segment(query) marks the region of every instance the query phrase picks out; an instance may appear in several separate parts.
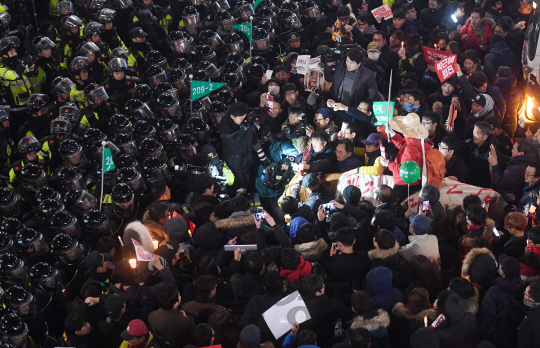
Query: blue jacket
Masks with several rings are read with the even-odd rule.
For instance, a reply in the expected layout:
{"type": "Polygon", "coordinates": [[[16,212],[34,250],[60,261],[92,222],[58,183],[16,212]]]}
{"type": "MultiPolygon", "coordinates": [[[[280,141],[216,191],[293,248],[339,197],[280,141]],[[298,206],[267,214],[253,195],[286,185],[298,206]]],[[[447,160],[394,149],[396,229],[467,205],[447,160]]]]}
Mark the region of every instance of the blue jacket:
{"type": "Polygon", "coordinates": [[[336,172],[343,173],[349,170],[354,169],[359,167],[363,164],[362,163],[358,157],[356,155],[352,154],[351,156],[342,161],[337,161],[336,164],[336,172]]]}
{"type": "Polygon", "coordinates": [[[522,212],[527,205],[536,204],[538,196],[540,195],[540,181],[539,181],[527,186],[523,189],[524,193],[522,197],[517,210],[522,212]]]}
{"type": "Polygon", "coordinates": [[[396,303],[403,301],[403,295],[400,290],[392,286],[393,275],[391,270],[385,267],[377,267],[369,272],[366,277],[367,284],[371,297],[373,309],[382,309],[390,313],[396,303]]]}
{"type": "Polygon", "coordinates": [[[494,44],[490,51],[484,58],[484,71],[489,80],[493,84],[497,79],[496,75],[499,66],[507,66],[511,68],[512,74],[517,77],[520,72],[520,62],[519,58],[514,55],[505,41],[501,41],[494,44]]]}
{"type": "MultiPolygon", "coordinates": [[[[294,157],[298,154],[296,150],[292,144],[290,140],[285,140],[276,142],[270,146],[267,152],[267,155],[272,162],[276,162],[281,164],[285,163],[290,164],[288,157],[294,157]]],[[[255,187],[256,191],[261,197],[272,198],[281,196],[283,192],[285,187],[278,189],[271,189],[265,186],[264,186],[262,178],[264,167],[260,164],[259,164],[257,177],[255,181],[255,187]]]]}
{"type": "MultiPolygon", "coordinates": [[[[296,340],[296,335],[293,336],[290,331],[289,334],[288,334],[283,342],[282,348],[294,348],[294,347],[296,340]]],[[[318,346],[312,345],[302,345],[297,348],[319,348],[318,346]]]]}

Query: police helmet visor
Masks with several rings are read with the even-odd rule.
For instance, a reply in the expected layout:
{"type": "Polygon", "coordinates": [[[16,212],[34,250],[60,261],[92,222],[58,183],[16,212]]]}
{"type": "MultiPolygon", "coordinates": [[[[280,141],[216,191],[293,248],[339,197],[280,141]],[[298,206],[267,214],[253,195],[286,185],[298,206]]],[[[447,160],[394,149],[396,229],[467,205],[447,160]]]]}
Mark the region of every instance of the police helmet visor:
{"type": "Polygon", "coordinates": [[[239,7],[237,7],[237,11],[240,18],[244,21],[245,21],[249,20],[250,16],[254,16],[255,14],[252,4],[248,3],[244,4],[239,7]]]}
{"type": "Polygon", "coordinates": [[[46,254],[49,250],[49,247],[43,236],[43,235],[40,234],[38,238],[36,240],[25,246],[27,252],[30,253],[38,255],[42,255],[46,254]]]}
{"type": "Polygon", "coordinates": [[[3,334],[2,339],[3,341],[12,345],[17,348],[19,348],[26,347],[28,342],[28,328],[26,323],[23,323],[24,327],[24,329],[22,333],[13,335],[3,334]]]}
{"type": "Polygon", "coordinates": [[[156,74],[148,76],[148,83],[154,87],[156,87],[159,83],[163,82],[167,82],[167,78],[166,73],[163,69],[156,74]]]}
{"type": "Polygon", "coordinates": [[[178,125],[177,124],[173,124],[170,128],[162,130],[159,134],[162,140],[166,142],[167,143],[174,143],[176,140],[179,134],[180,134],[178,125]]]}
{"type": "Polygon", "coordinates": [[[122,153],[132,156],[138,156],[139,153],[138,150],[136,143],[134,140],[130,140],[130,141],[120,144],[118,146],[122,153]]]}
{"type": "Polygon", "coordinates": [[[210,7],[212,11],[216,12],[220,10],[229,10],[230,8],[230,6],[227,0],[219,0],[211,2],[210,7]]]}
{"type": "Polygon", "coordinates": [[[47,37],[42,37],[35,46],[35,50],[36,52],[40,52],[45,50],[54,48],[56,46],[52,40],[51,40],[47,37]]]}
{"type": "Polygon", "coordinates": [[[110,22],[113,20],[117,13],[117,11],[107,8],[105,8],[101,10],[98,16],[98,21],[100,21],[102,23],[110,22]]]}
{"type": "Polygon", "coordinates": [[[233,52],[242,53],[244,50],[244,44],[243,40],[238,40],[240,41],[228,43],[227,42],[226,47],[229,52],[233,52]]]}
{"type": "Polygon", "coordinates": [[[308,18],[313,19],[320,19],[321,15],[320,11],[317,5],[316,7],[312,7],[305,10],[305,14],[306,14],[308,18]]]}
{"type": "Polygon", "coordinates": [[[100,105],[110,98],[104,88],[101,85],[100,87],[93,90],[86,94],[86,98],[88,102],[94,105],[100,105]]]}
{"type": "MultiPolygon", "coordinates": [[[[61,95],[65,97],[64,99],[70,98],[69,97],[70,93],[73,88],[75,88],[75,86],[73,82],[68,78],[62,78],[59,82],[52,86],[52,91],[57,95],[61,95]]],[[[62,110],[60,107],[60,111],[62,110]]]]}
{"type": "Polygon", "coordinates": [[[71,1],[60,1],[59,3],[58,1],[57,7],[60,14],[61,15],[66,15],[71,14],[74,12],[73,9],[73,5],[71,1]]]}
{"type": "Polygon", "coordinates": [[[60,253],[59,256],[61,260],[67,264],[72,265],[82,262],[85,256],[85,250],[86,248],[81,243],[80,245],[76,239],[73,246],[67,250],[60,253]]]}
{"type": "Polygon", "coordinates": [[[26,186],[32,190],[34,190],[34,191],[46,185],[47,185],[47,177],[46,173],[42,170],[40,175],[38,178],[34,179],[31,181],[26,182],[25,185],[26,186]]]}
{"type": "Polygon", "coordinates": [[[78,173],[77,174],[73,179],[63,181],[63,185],[66,190],[75,190],[83,187],[83,181],[82,174],[78,173]]]}
{"type": "Polygon", "coordinates": [[[126,71],[128,68],[126,60],[122,58],[117,58],[114,58],[109,61],[108,67],[111,72],[126,71]]]}
{"type": "Polygon", "coordinates": [[[138,120],[144,119],[151,118],[153,117],[153,113],[150,109],[148,105],[145,102],[145,104],[131,113],[132,117],[138,120]]]}
{"type": "Polygon", "coordinates": [[[4,274],[6,278],[14,282],[21,283],[25,283],[28,279],[28,274],[23,260],[19,259],[19,263],[17,265],[14,269],[6,270],[4,270],[4,274]]]}
{"type": "Polygon", "coordinates": [[[82,190],[80,196],[77,200],[75,204],[76,209],[80,212],[85,212],[90,210],[96,207],[97,205],[97,198],[93,196],[85,190],[82,190]]]}
{"type": "Polygon", "coordinates": [[[187,31],[191,33],[195,33],[201,25],[201,21],[198,13],[196,14],[185,16],[183,16],[184,23],[187,31]]]}
{"type": "Polygon", "coordinates": [[[80,111],[77,107],[67,106],[61,106],[59,110],[59,115],[68,119],[71,123],[78,122],[78,121],[80,117],[80,111]]]}
{"type": "Polygon", "coordinates": [[[38,281],[38,286],[39,286],[48,293],[53,293],[64,288],[64,283],[62,277],[62,273],[60,272],[56,269],[54,269],[53,274],[49,277],[42,279],[38,281]]]}
{"type": "Polygon", "coordinates": [[[0,204],[0,211],[1,215],[6,217],[17,216],[20,214],[20,201],[21,197],[18,193],[14,193],[13,199],[9,202],[0,204]]]}

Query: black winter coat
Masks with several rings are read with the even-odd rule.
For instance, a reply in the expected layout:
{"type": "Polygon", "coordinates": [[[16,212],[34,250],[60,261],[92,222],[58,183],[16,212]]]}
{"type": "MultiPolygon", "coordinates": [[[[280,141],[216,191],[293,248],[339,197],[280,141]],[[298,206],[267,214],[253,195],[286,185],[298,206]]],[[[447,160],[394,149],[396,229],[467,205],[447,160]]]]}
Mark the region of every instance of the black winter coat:
{"type": "Polygon", "coordinates": [[[538,329],[540,326],[540,308],[536,308],[538,309],[529,310],[526,314],[525,318],[522,322],[519,327],[519,333],[517,345],[518,348],[540,348],[540,332],[538,329]]]}
{"type": "Polygon", "coordinates": [[[518,76],[520,72],[520,61],[518,57],[514,55],[505,41],[501,41],[494,44],[490,51],[484,58],[484,72],[487,76],[490,82],[494,84],[497,79],[496,75],[499,66],[506,66],[510,67],[513,75],[518,76]]]}
{"type": "Polygon", "coordinates": [[[310,155],[311,157],[308,163],[311,167],[305,171],[312,173],[316,173],[319,175],[327,173],[333,173],[335,170],[335,164],[337,161],[336,155],[333,146],[328,144],[319,152],[314,152],[312,147],[310,150],[310,155]]]}
{"type": "Polygon", "coordinates": [[[525,181],[524,177],[527,166],[534,162],[536,155],[533,153],[529,153],[524,155],[508,158],[502,155],[498,157],[499,161],[497,166],[491,166],[491,177],[492,187],[503,196],[510,194],[514,194],[518,202],[523,194],[523,186],[525,185],[525,181]]]}
{"type": "Polygon", "coordinates": [[[223,147],[222,151],[226,162],[233,172],[235,171],[244,173],[249,171],[252,167],[254,162],[254,157],[252,149],[252,142],[254,134],[251,129],[244,130],[229,117],[224,117],[219,124],[219,128],[221,133],[221,139],[223,147]]]}

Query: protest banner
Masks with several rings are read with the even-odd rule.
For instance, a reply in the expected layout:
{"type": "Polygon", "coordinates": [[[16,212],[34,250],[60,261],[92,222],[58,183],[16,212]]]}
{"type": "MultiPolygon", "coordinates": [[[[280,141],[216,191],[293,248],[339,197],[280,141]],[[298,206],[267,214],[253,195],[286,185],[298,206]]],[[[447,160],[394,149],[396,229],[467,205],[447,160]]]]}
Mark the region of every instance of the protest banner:
{"type": "Polygon", "coordinates": [[[423,52],[425,60],[427,63],[431,63],[435,64],[436,62],[452,55],[452,53],[443,51],[436,49],[423,46],[423,52]]]}
{"type": "Polygon", "coordinates": [[[440,61],[439,60],[436,64],[436,68],[437,74],[441,82],[443,82],[451,76],[456,73],[456,68],[455,70],[454,63],[455,65],[457,59],[457,55],[452,55],[452,56],[445,58],[440,61]]]}
{"type": "Polygon", "coordinates": [[[132,240],[135,249],[137,260],[140,261],[150,261],[152,256],[137,240],[133,239],[132,240]]]}
{"type": "Polygon", "coordinates": [[[374,102],[373,105],[373,113],[376,119],[377,120],[375,124],[376,126],[384,124],[387,124],[389,121],[393,116],[394,106],[394,102],[389,102],[383,101],[385,102],[374,102]]]}
{"type": "Polygon", "coordinates": [[[371,11],[371,12],[379,24],[383,18],[385,19],[389,19],[393,17],[393,13],[388,4],[385,4],[381,6],[376,8],[371,11]]]}

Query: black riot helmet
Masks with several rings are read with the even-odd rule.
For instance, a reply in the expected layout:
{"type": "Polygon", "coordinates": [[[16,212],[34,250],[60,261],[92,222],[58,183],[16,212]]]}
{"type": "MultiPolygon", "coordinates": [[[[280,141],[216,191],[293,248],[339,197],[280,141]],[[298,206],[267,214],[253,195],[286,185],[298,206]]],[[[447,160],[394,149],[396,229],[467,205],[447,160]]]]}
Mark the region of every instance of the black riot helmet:
{"type": "Polygon", "coordinates": [[[70,93],[75,87],[74,83],[70,79],[66,77],[59,76],[55,78],[54,78],[51,83],[51,89],[50,89],[53,93],[53,94],[57,96],[61,96],[64,100],[69,100],[70,96],[70,93]]]}
{"type": "Polygon", "coordinates": [[[188,76],[186,75],[185,71],[177,67],[175,68],[171,68],[169,71],[169,82],[181,93],[187,92],[188,90],[188,85],[187,80],[188,76]]]}
{"type": "Polygon", "coordinates": [[[47,199],[50,199],[55,200],[59,202],[61,201],[61,196],[59,192],[48,186],[44,186],[42,187],[36,191],[36,200],[38,204],[47,199]]]}
{"type": "Polygon", "coordinates": [[[99,210],[94,210],[87,211],[82,218],[82,223],[83,229],[87,232],[94,233],[97,237],[106,236],[110,236],[113,232],[109,224],[109,219],[106,214],[101,213],[99,210]]]}
{"type": "Polygon", "coordinates": [[[155,65],[150,65],[147,69],[145,73],[146,81],[147,79],[148,84],[154,87],[158,85],[161,82],[165,82],[167,81],[167,77],[166,70],[163,69],[160,65],[154,64],[155,65]]]}
{"type": "Polygon", "coordinates": [[[17,246],[18,250],[24,252],[38,256],[43,255],[49,252],[49,247],[42,234],[39,232],[31,228],[23,228],[17,232],[15,239],[16,239],[17,246]]]}
{"type": "Polygon", "coordinates": [[[167,42],[172,51],[178,53],[186,53],[189,49],[189,42],[191,38],[190,34],[184,31],[180,31],[176,30],[170,32],[167,38],[167,42]]]}
{"type": "Polygon", "coordinates": [[[205,29],[200,32],[198,38],[200,43],[207,45],[213,49],[214,51],[219,49],[224,46],[222,45],[224,44],[222,39],[220,35],[217,33],[209,29],[205,29]]]}
{"type": "Polygon", "coordinates": [[[66,165],[73,168],[77,168],[81,167],[85,165],[87,161],[82,146],[72,139],[66,139],[60,143],[59,147],[59,151],[61,155],[64,159],[66,165]]]}
{"type": "Polygon", "coordinates": [[[35,93],[37,94],[32,94],[28,100],[27,105],[27,109],[30,115],[31,114],[38,113],[42,108],[46,107],[49,102],[49,98],[47,94],[35,93]]]}
{"type": "Polygon", "coordinates": [[[25,319],[30,319],[34,317],[37,313],[37,309],[33,295],[23,287],[19,285],[13,285],[6,290],[4,294],[4,305],[9,309],[13,310],[20,318],[25,319]]]}
{"type": "Polygon", "coordinates": [[[229,10],[230,8],[229,2],[226,0],[215,0],[217,1],[213,1],[208,5],[210,5],[210,9],[214,12],[217,12],[223,10],[229,10]]]}
{"type": "MultiPolygon", "coordinates": [[[[252,33],[252,37],[253,49],[258,50],[256,51],[266,52],[271,48],[270,43],[270,37],[268,33],[265,29],[258,27],[257,27],[253,29],[252,33]]],[[[251,65],[254,62],[250,62],[251,65]]]]}
{"type": "Polygon", "coordinates": [[[171,144],[176,142],[176,140],[180,133],[178,125],[173,120],[167,119],[163,119],[158,121],[157,125],[158,127],[158,135],[163,142],[167,144],[171,144]]]}
{"type": "Polygon", "coordinates": [[[232,52],[228,54],[226,58],[226,61],[233,61],[235,62],[244,69],[245,69],[246,65],[247,65],[246,60],[242,57],[240,53],[236,52],[232,52]]]}
{"type": "Polygon", "coordinates": [[[251,2],[246,0],[239,0],[236,5],[236,11],[238,18],[240,18],[241,22],[248,22],[250,21],[250,17],[253,16],[254,18],[255,13],[251,2]]]}
{"type": "Polygon", "coordinates": [[[142,158],[155,157],[164,159],[166,162],[166,157],[163,149],[163,145],[155,139],[151,138],[146,138],[140,142],[139,147],[139,153],[142,158]]]}
{"type": "Polygon", "coordinates": [[[154,94],[155,96],[159,96],[167,92],[167,93],[173,95],[177,100],[178,98],[178,94],[176,90],[172,85],[171,83],[167,82],[160,82],[154,89],[154,94]]]}
{"type": "Polygon", "coordinates": [[[209,109],[209,112],[210,118],[215,127],[218,127],[218,125],[223,117],[226,117],[228,114],[228,107],[223,102],[216,100],[217,101],[213,101],[209,109]]]}
{"type": "Polygon", "coordinates": [[[230,90],[226,89],[222,89],[217,92],[214,99],[222,102],[229,107],[231,105],[235,102],[236,102],[236,99],[234,95],[230,90]]]}
{"type": "Polygon", "coordinates": [[[312,0],[301,0],[298,6],[301,15],[306,16],[309,20],[314,21],[320,19],[321,15],[319,8],[316,2],[312,0]]]}
{"type": "Polygon", "coordinates": [[[144,102],[138,99],[131,99],[126,102],[124,109],[127,116],[136,121],[138,120],[149,119],[153,118],[153,114],[148,105],[144,102]]]}
{"type": "Polygon", "coordinates": [[[136,158],[131,155],[127,154],[123,154],[119,156],[118,155],[116,162],[116,166],[119,170],[120,169],[128,167],[134,168],[139,172],[141,172],[139,164],[136,158]]]}
{"type": "Polygon", "coordinates": [[[126,184],[120,183],[115,186],[112,191],[111,197],[113,204],[113,210],[115,215],[121,218],[126,218],[132,215],[135,207],[135,199],[133,190],[126,184]]]}
{"type": "Polygon", "coordinates": [[[182,112],[179,101],[173,95],[169,94],[161,94],[157,99],[157,103],[163,115],[167,118],[178,120],[182,116],[182,112]]]}
{"type": "Polygon", "coordinates": [[[37,216],[40,221],[45,222],[49,222],[52,217],[55,213],[62,211],[65,209],[63,204],[55,200],[49,199],[43,201],[38,205],[37,212],[37,216]]]}
{"type": "Polygon", "coordinates": [[[210,132],[210,128],[207,123],[203,120],[199,118],[189,118],[184,125],[184,130],[183,128],[184,133],[189,133],[194,137],[197,142],[199,146],[203,146],[209,142],[211,138],[210,132]]]}
{"type": "Polygon", "coordinates": [[[27,269],[26,269],[24,261],[20,259],[15,255],[10,253],[6,253],[1,255],[0,256],[0,277],[9,282],[20,284],[25,284],[28,279],[27,269]]]}
{"type": "Polygon", "coordinates": [[[12,238],[5,232],[1,231],[0,231],[0,254],[10,253],[15,254],[16,252],[12,238]]]}
{"type": "Polygon", "coordinates": [[[0,190],[0,214],[4,217],[18,217],[21,212],[20,203],[21,205],[20,199],[21,199],[20,195],[11,191],[7,187],[2,187],[0,190]]]}
{"type": "Polygon", "coordinates": [[[195,51],[196,51],[197,57],[203,60],[206,60],[216,65],[217,63],[217,59],[215,51],[209,46],[204,44],[199,44],[201,45],[198,45],[195,51]]]}
{"type": "Polygon", "coordinates": [[[251,80],[256,81],[260,81],[267,70],[265,66],[258,64],[253,64],[252,62],[248,68],[247,73],[247,77],[251,80]]]}
{"type": "Polygon", "coordinates": [[[220,29],[224,31],[229,32],[231,31],[231,26],[235,24],[236,22],[235,18],[226,10],[224,9],[218,11],[214,14],[214,18],[216,23],[220,29]]]}
{"type": "Polygon", "coordinates": [[[141,141],[147,138],[153,138],[155,135],[156,131],[155,129],[150,123],[145,120],[140,120],[135,123],[134,127],[133,136],[139,141],[141,141]]]}
{"type": "Polygon", "coordinates": [[[142,176],[138,171],[131,167],[127,167],[119,170],[117,176],[117,182],[122,183],[128,184],[135,194],[139,195],[143,194],[146,189],[146,185],[142,176]]]}
{"type": "Polygon", "coordinates": [[[241,65],[234,61],[226,61],[221,68],[224,74],[225,73],[237,73],[240,78],[242,82],[243,83],[247,81],[246,76],[243,69],[241,65]]]}
{"type": "Polygon", "coordinates": [[[44,170],[38,164],[29,163],[22,168],[20,173],[21,177],[22,184],[30,190],[35,191],[41,187],[47,185],[47,176],[44,170]]]}
{"type": "Polygon", "coordinates": [[[58,117],[51,121],[50,130],[51,135],[60,136],[67,136],[71,135],[72,127],[71,123],[65,118],[63,117],[58,117]]]}
{"type": "Polygon", "coordinates": [[[12,217],[11,217],[4,219],[0,224],[0,231],[7,233],[10,237],[15,237],[16,233],[17,232],[21,229],[25,227],[19,219],[12,217]]]}
{"type": "Polygon", "coordinates": [[[40,289],[46,293],[53,294],[63,289],[64,285],[61,272],[57,268],[50,265],[44,262],[38,262],[30,268],[29,273],[32,287],[40,289]]]}
{"type": "Polygon", "coordinates": [[[151,181],[154,180],[167,180],[171,177],[169,171],[165,162],[158,158],[146,158],[143,162],[143,171],[147,179],[151,181]]]}
{"type": "Polygon", "coordinates": [[[198,118],[202,119],[206,121],[207,117],[206,112],[204,105],[200,99],[198,100],[192,101],[188,100],[184,103],[183,107],[184,113],[186,116],[198,118]]]}
{"type": "Polygon", "coordinates": [[[62,211],[53,215],[50,223],[50,227],[58,233],[64,233],[75,239],[81,238],[82,234],[81,228],[76,217],[66,211],[62,211]]]}
{"type": "Polygon", "coordinates": [[[57,175],[60,182],[60,186],[66,190],[71,190],[83,187],[84,186],[83,181],[82,174],[78,172],[74,169],[69,167],[63,167],[58,171],[57,175]]]}
{"type": "Polygon", "coordinates": [[[121,134],[116,135],[113,139],[114,144],[118,147],[123,154],[131,156],[137,156],[138,154],[138,148],[136,143],[132,136],[129,134],[125,134],[121,133],[121,134]]]}
{"type": "Polygon", "coordinates": [[[234,93],[236,93],[242,86],[242,81],[240,76],[236,73],[225,73],[221,78],[222,82],[227,84],[227,88],[233,92],[234,93]]]}
{"type": "Polygon", "coordinates": [[[86,145],[94,143],[99,143],[101,146],[101,142],[106,140],[107,136],[100,129],[96,128],[87,128],[83,136],[86,145]]]}
{"type": "MultiPolygon", "coordinates": [[[[211,62],[206,60],[202,60],[197,66],[197,71],[201,70],[204,71],[211,80],[214,80],[219,77],[220,72],[217,68],[215,64],[211,62]]],[[[195,76],[193,79],[195,80],[195,76]]]]}
{"type": "Polygon", "coordinates": [[[201,21],[200,16],[197,10],[194,6],[186,6],[183,11],[182,14],[182,18],[184,22],[186,30],[192,35],[196,34],[201,26],[201,21]]]}
{"type": "Polygon", "coordinates": [[[163,70],[167,71],[167,61],[160,51],[155,50],[151,50],[153,51],[148,52],[145,57],[146,59],[145,63],[146,67],[148,67],[152,65],[156,65],[160,66],[163,70]]]}
{"type": "Polygon", "coordinates": [[[32,152],[37,152],[41,149],[42,145],[37,139],[34,135],[29,135],[24,137],[19,141],[18,146],[18,151],[21,155],[25,155],[32,152]]]}
{"type": "Polygon", "coordinates": [[[131,133],[132,129],[132,124],[130,120],[125,116],[121,114],[114,114],[109,120],[109,128],[113,133],[117,134],[122,133],[126,134],[131,133]]]}
{"type": "Polygon", "coordinates": [[[64,202],[65,206],[69,207],[69,210],[79,213],[83,213],[97,207],[97,198],[93,196],[84,189],[79,188],[77,189],[68,191],[64,196],[64,202]]]}
{"type": "Polygon", "coordinates": [[[192,135],[188,134],[182,134],[178,139],[177,146],[179,155],[186,160],[194,154],[198,153],[198,144],[196,140],[192,135]]]}
{"type": "Polygon", "coordinates": [[[268,21],[266,21],[262,20],[264,21],[260,21],[257,23],[257,27],[261,28],[265,30],[266,30],[269,35],[274,35],[275,33],[275,29],[273,25],[273,24],[268,21]]]}
{"type": "Polygon", "coordinates": [[[85,98],[89,104],[97,106],[99,106],[105,103],[109,98],[109,97],[106,91],[103,86],[101,86],[95,83],[90,83],[89,85],[85,87],[85,98]]]}
{"type": "Polygon", "coordinates": [[[242,38],[238,33],[234,32],[233,32],[228,35],[224,36],[223,39],[224,42],[228,52],[232,52],[241,53],[244,51],[244,42],[242,38]]]}
{"type": "Polygon", "coordinates": [[[192,74],[192,80],[195,81],[203,81],[210,82],[210,79],[207,73],[203,70],[195,70],[192,74]]]}
{"type": "Polygon", "coordinates": [[[3,344],[8,345],[14,348],[23,348],[27,346],[28,342],[28,328],[26,324],[16,313],[12,312],[2,316],[0,319],[0,331],[2,334],[2,340],[3,344]]]}
{"type": "Polygon", "coordinates": [[[191,63],[186,59],[182,57],[178,58],[177,58],[173,61],[172,68],[179,68],[183,70],[188,75],[193,72],[193,67],[191,63]]]}
{"type": "Polygon", "coordinates": [[[59,108],[59,116],[65,118],[73,125],[78,123],[81,117],[79,108],[75,105],[76,104],[71,102],[67,102],[59,108]]]}
{"type": "Polygon", "coordinates": [[[302,25],[299,18],[298,18],[297,14],[290,10],[286,9],[282,9],[278,12],[277,16],[279,23],[281,27],[284,31],[299,30],[302,28],[302,25]]]}
{"type": "Polygon", "coordinates": [[[117,57],[109,60],[108,67],[108,69],[112,76],[113,71],[114,72],[124,72],[128,71],[127,61],[123,58],[117,57]]]}
{"type": "Polygon", "coordinates": [[[121,58],[125,60],[126,61],[128,60],[128,56],[126,50],[121,47],[117,47],[113,49],[112,48],[110,55],[109,53],[109,58],[112,59],[117,58],[121,58]]]}
{"type": "Polygon", "coordinates": [[[257,19],[258,22],[265,21],[271,23],[271,24],[274,29],[278,27],[278,22],[276,18],[276,15],[273,9],[267,6],[260,6],[255,10],[257,19]]]}
{"type": "Polygon", "coordinates": [[[79,264],[85,259],[87,251],[88,251],[86,247],[75,239],[64,233],[58,233],[53,239],[50,244],[50,248],[52,249],[53,253],[58,260],[63,263],[67,265],[74,266],[79,264]]]}
{"type": "Polygon", "coordinates": [[[151,87],[147,84],[143,83],[137,85],[134,89],[134,97],[139,100],[145,103],[150,103],[148,102],[152,101],[153,95],[153,91],[151,87]]]}

